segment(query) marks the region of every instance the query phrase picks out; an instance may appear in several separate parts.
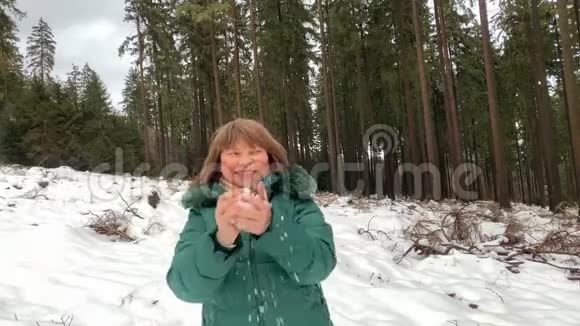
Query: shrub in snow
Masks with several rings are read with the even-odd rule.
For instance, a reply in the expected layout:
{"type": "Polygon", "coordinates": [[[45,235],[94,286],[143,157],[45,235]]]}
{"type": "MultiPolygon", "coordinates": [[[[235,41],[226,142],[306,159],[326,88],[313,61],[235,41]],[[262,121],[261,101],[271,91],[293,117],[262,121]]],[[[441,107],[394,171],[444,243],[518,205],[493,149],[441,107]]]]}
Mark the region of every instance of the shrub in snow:
{"type": "Polygon", "coordinates": [[[482,238],[480,230],[480,219],[475,214],[456,210],[448,214],[442,221],[443,232],[447,239],[452,241],[456,241],[462,244],[473,245],[481,242],[482,238]]]}
{"type": "Polygon", "coordinates": [[[524,227],[521,223],[514,219],[509,221],[507,226],[504,232],[505,241],[501,242],[505,245],[513,245],[521,243],[524,241],[526,232],[524,227]]]}
{"type": "Polygon", "coordinates": [[[422,219],[404,231],[415,242],[420,243],[424,246],[436,246],[442,243],[447,244],[461,244],[470,246],[481,242],[482,238],[480,224],[481,222],[476,215],[469,212],[457,210],[453,210],[438,221],[436,220],[422,219]]]}
{"type": "Polygon", "coordinates": [[[93,216],[88,222],[86,226],[90,227],[92,229],[97,233],[113,237],[113,240],[132,241],[136,240],[131,236],[128,233],[130,225],[130,218],[125,216],[124,215],[112,210],[106,210],[103,215],[98,215],[91,213],[93,216]]]}
{"type": "Polygon", "coordinates": [[[155,219],[150,219],[149,223],[144,230],[144,234],[149,236],[162,233],[166,230],[166,227],[160,222],[155,219]]]}

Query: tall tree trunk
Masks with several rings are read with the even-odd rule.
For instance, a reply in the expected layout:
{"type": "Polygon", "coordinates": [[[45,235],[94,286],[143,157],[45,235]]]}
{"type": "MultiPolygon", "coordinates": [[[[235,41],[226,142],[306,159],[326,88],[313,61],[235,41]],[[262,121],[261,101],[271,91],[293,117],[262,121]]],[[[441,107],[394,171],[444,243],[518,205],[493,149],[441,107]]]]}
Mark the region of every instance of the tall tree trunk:
{"type": "MultiPolygon", "coordinates": [[[[423,113],[423,120],[425,133],[426,155],[427,153],[426,163],[439,167],[435,130],[433,125],[433,121],[429,96],[429,88],[427,80],[426,67],[423,46],[423,36],[420,24],[420,18],[417,3],[418,0],[412,0],[413,21],[415,38],[416,42],[415,46],[417,53],[418,71],[419,75],[423,113]]],[[[433,197],[432,186],[427,186],[426,198],[433,197]]],[[[441,180],[433,180],[433,182],[441,184],[441,180]]]]}
{"type": "MultiPolygon", "coordinates": [[[[403,67],[401,71],[401,75],[403,87],[403,94],[406,111],[407,133],[408,143],[409,147],[410,161],[415,165],[419,164],[419,159],[420,155],[417,141],[417,137],[418,133],[416,123],[417,119],[414,105],[411,92],[411,83],[409,79],[409,74],[407,68],[403,67]]],[[[408,62],[404,65],[408,67],[408,62]]]]}
{"type": "MultiPolygon", "coordinates": [[[[577,202],[580,206],[580,109],[578,106],[577,89],[577,81],[574,72],[575,70],[573,58],[573,47],[570,36],[569,19],[567,5],[567,1],[563,0],[558,0],[558,5],[559,23],[562,45],[562,50],[564,70],[564,80],[566,87],[566,93],[569,124],[572,141],[572,150],[574,161],[574,166],[576,185],[577,202]]],[[[580,208],[578,214],[580,220],[580,208]]]]}
{"type": "Polygon", "coordinates": [[[533,102],[529,104],[527,115],[529,128],[528,132],[529,142],[529,151],[528,155],[531,156],[534,175],[532,186],[535,190],[532,202],[535,204],[539,204],[541,207],[545,207],[544,179],[543,156],[544,156],[541,143],[541,137],[539,134],[538,119],[535,105],[533,102]]]}
{"type": "Polygon", "coordinates": [[[481,26],[481,39],[484,56],[489,109],[489,115],[493,145],[494,157],[494,164],[496,171],[496,188],[498,192],[498,197],[501,208],[510,208],[510,203],[508,191],[508,181],[505,157],[505,142],[497,105],[497,88],[494,67],[494,62],[491,45],[489,32],[487,11],[486,0],[479,0],[479,7],[481,26]]]}
{"type": "Polygon", "coordinates": [[[333,114],[333,110],[330,84],[328,76],[327,53],[326,49],[327,45],[325,31],[325,24],[324,13],[322,4],[322,0],[317,0],[319,20],[319,26],[321,41],[321,60],[322,64],[321,71],[323,78],[323,83],[326,124],[328,147],[328,158],[330,166],[330,183],[332,192],[338,193],[342,193],[342,184],[337,183],[338,179],[337,177],[338,173],[344,173],[341,171],[337,171],[337,147],[335,129],[335,115],[333,114]]]}
{"type": "Polygon", "coordinates": [[[217,51],[215,38],[214,23],[209,21],[210,43],[211,51],[212,67],[214,84],[215,98],[215,109],[217,116],[217,125],[220,126],[224,123],[223,116],[221,97],[220,86],[220,81],[218,64],[217,59],[217,51]]]}
{"type": "MultiPolygon", "coordinates": [[[[200,153],[200,133],[201,127],[200,123],[201,119],[200,114],[200,110],[198,104],[198,95],[197,97],[198,90],[195,69],[193,68],[194,64],[192,64],[191,79],[191,122],[190,145],[191,143],[190,151],[194,158],[196,159],[201,156],[200,153]]],[[[193,57],[191,62],[195,62],[193,57]]]]}
{"type": "Polygon", "coordinates": [[[211,136],[211,135],[216,129],[217,122],[216,121],[216,112],[214,104],[214,100],[212,96],[215,92],[213,87],[213,81],[212,83],[213,77],[212,70],[208,68],[205,72],[206,76],[205,84],[207,88],[207,92],[205,93],[206,97],[206,106],[207,104],[206,110],[207,118],[209,123],[207,131],[208,131],[208,140],[211,136]]]}
{"type": "MultiPolygon", "coordinates": [[[[332,34],[330,30],[326,36],[326,51],[329,63],[326,70],[330,74],[328,82],[331,94],[331,103],[333,124],[333,128],[335,139],[334,144],[335,144],[337,179],[337,185],[342,185],[337,188],[338,194],[342,195],[344,194],[342,186],[344,184],[344,157],[341,150],[341,137],[340,118],[337,106],[334,71],[335,69],[334,49],[332,45],[332,34]]],[[[328,17],[328,0],[324,3],[324,17],[328,17]]],[[[326,23],[325,19],[322,20],[327,24],[326,23]]]]}
{"type": "MultiPolygon", "coordinates": [[[[199,102],[200,114],[201,140],[202,148],[201,152],[204,157],[207,152],[209,147],[208,143],[208,139],[209,129],[207,124],[208,120],[208,116],[207,112],[211,111],[211,106],[207,105],[207,101],[205,101],[204,90],[203,88],[199,88],[199,102]]],[[[210,122],[211,124],[211,119],[210,122]]]]}
{"type": "Polygon", "coordinates": [[[158,133],[158,150],[160,167],[165,166],[167,161],[166,152],[166,129],[164,115],[166,94],[164,94],[163,69],[160,58],[160,50],[157,44],[152,45],[154,72],[155,83],[157,86],[156,98],[157,104],[158,133]]]}
{"type": "Polygon", "coordinates": [[[305,146],[306,142],[305,137],[304,127],[306,124],[305,120],[303,116],[304,115],[304,111],[303,110],[299,110],[297,114],[297,121],[296,125],[297,125],[296,131],[297,131],[296,143],[298,151],[298,160],[301,162],[305,162],[305,146]]]}
{"type": "MultiPolygon", "coordinates": [[[[517,161],[516,163],[518,171],[518,175],[519,187],[521,195],[520,201],[525,203],[526,202],[525,195],[525,191],[523,177],[523,171],[522,164],[523,166],[522,150],[520,142],[521,138],[519,137],[517,133],[516,134],[516,139],[515,143],[516,149],[516,155],[517,161]]],[[[516,128],[516,126],[513,127],[516,128]]]]}
{"type": "Polygon", "coordinates": [[[256,87],[256,93],[258,109],[258,118],[260,122],[265,123],[264,110],[263,100],[261,87],[260,74],[258,53],[257,46],[257,29],[256,4],[256,0],[250,0],[250,16],[251,38],[253,58],[254,68],[254,76],[256,87]]]}
{"type": "Polygon", "coordinates": [[[526,186],[528,195],[527,200],[527,202],[524,198],[525,203],[531,204],[533,200],[532,194],[533,190],[531,179],[532,170],[531,170],[528,156],[526,156],[525,161],[526,169],[525,167],[524,171],[526,175],[526,186]]]}
{"type": "MultiPolygon", "coordinates": [[[[527,103],[527,115],[528,128],[527,132],[529,145],[528,148],[528,155],[532,160],[531,166],[532,172],[530,177],[532,190],[531,195],[532,199],[532,203],[545,207],[546,203],[545,196],[545,190],[544,154],[540,124],[538,120],[539,102],[540,96],[538,96],[537,67],[535,68],[536,60],[533,54],[535,50],[532,32],[531,21],[529,13],[525,23],[525,27],[527,39],[528,61],[531,68],[531,73],[529,76],[529,86],[523,89],[523,99],[530,99],[527,103]]],[[[525,9],[529,11],[528,7],[525,9]]]]}
{"type": "MultiPolygon", "coordinates": [[[[412,34],[410,26],[411,12],[410,8],[404,3],[399,3],[398,14],[395,22],[397,38],[397,42],[399,49],[399,76],[403,107],[405,108],[406,126],[406,135],[408,147],[408,160],[415,165],[419,164],[420,156],[418,145],[418,139],[416,111],[412,94],[411,78],[412,74],[411,68],[413,64],[412,57],[412,51],[413,45],[411,39],[412,34]]],[[[412,176],[408,174],[409,178],[407,179],[408,195],[412,190],[412,176]]]]}
{"type": "MultiPolygon", "coordinates": [[[[364,55],[363,42],[363,28],[362,23],[359,23],[359,43],[356,50],[357,92],[358,93],[359,121],[360,134],[364,136],[368,117],[367,114],[370,110],[370,106],[371,104],[368,91],[368,82],[365,71],[365,64],[363,56],[364,55]]],[[[365,146],[360,149],[360,160],[364,167],[362,176],[364,181],[364,193],[367,197],[370,193],[369,157],[368,151],[369,149],[367,145],[371,139],[364,139],[365,146]]]]}
{"type": "MultiPolygon", "coordinates": [[[[478,199],[481,199],[479,200],[486,198],[486,193],[484,176],[479,176],[477,177],[478,199]]],[[[477,167],[480,167],[481,162],[479,152],[479,147],[477,142],[477,138],[475,134],[475,132],[472,133],[473,147],[475,161],[474,162],[477,167]]],[[[473,118],[472,122],[472,126],[475,125],[475,121],[473,118]]]]}
{"type": "Polygon", "coordinates": [[[538,0],[531,0],[531,33],[527,39],[532,42],[534,52],[529,54],[532,58],[532,67],[535,77],[535,82],[534,82],[538,107],[541,141],[547,179],[549,196],[549,206],[552,211],[556,206],[561,200],[560,180],[555,150],[555,144],[553,127],[554,123],[549,96],[546,75],[546,68],[544,50],[544,41],[543,33],[540,26],[540,21],[538,11],[538,0]]]}
{"type": "Polygon", "coordinates": [[[448,127],[450,130],[450,150],[453,169],[456,169],[461,163],[461,152],[462,154],[460,138],[459,123],[457,113],[457,108],[455,91],[454,74],[450,56],[446,24],[445,11],[442,0],[434,0],[434,5],[436,16],[436,23],[441,44],[441,54],[443,58],[443,65],[442,65],[445,83],[445,94],[447,98],[449,119],[448,122],[448,127]]]}
{"type": "Polygon", "coordinates": [[[287,138],[288,158],[290,162],[296,162],[296,147],[295,142],[296,134],[294,126],[294,110],[290,106],[288,84],[287,78],[285,73],[284,75],[280,77],[282,79],[281,88],[282,86],[283,107],[285,119],[286,135],[287,138]]]}
{"type": "Polygon", "coordinates": [[[160,164],[161,168],[165,166],[167,162],[166,149],[167,149],[166,142],[166,128],[164,118],[164,105],[163,96],[161,93],[157,93],[158,97],[157,99],[158,105],[158,113],[159,125],[158,132],[159,146],[160,164]]]}
{"type": "Polygon", "coordinates": [[[144,148],[144,160],[146,164],[151,162],[150,152],[149,133],[149,115],[146,108],[147,108],[145,89],[144,70],[143,64],[144,58],[144,41],[143,34],[141,30],[140,16],[138,13],[136,16],[136,24],[138,40],[138,52],[139,86],[139,109],[142,119],[142,133],[144,148]]]}
{"type": "Polygon", "coordinates": [[[580,0],[574,0],[574,8],[575,16],[577,31],[577,36],[579,44],[580,44],[580,0]]]}
{"type": "MultiPolygon", "coordinates": [[[[559,70],[560,74],[556,76],[557,82],[561,87],[562,90],[561,95],[564,100],[564,105],[566,112],[567,119],[566,119],[568,130],[571,130],[570,119],[567,108],[568,108],[567,92],[566,85],[564,81],[565,76],[564,68],[562,47],[560,34],[558,29],[558,25],[556,17],[554,17],[553,24],[554,32],[554,36],[556,40],[556,44],[557,56],[559,60],[559,70]]],[[[566,175],[565,179],[567,187],[567,190],[569,197],[564,200],[572,201],[576,199],[576,192],[574,174],[573,165],[574,167],[574,163],[573,153],[571,152],[569,156],[565,159],[565,171],[566,175]],[[569,160],[573,160],[571,165],[569,160]],[[572,169],[569,172],[568,168],[572,169]]],[[[574,140],[573,139],[573,133],[569,131],[570,143],[571,147],[574,140]]]]}
{"type": "MultiPolygon", "coordinates": [[[[287,137],[288,158],[290,162],[295,162],[296,158],[296,142],[295,144],[296,133],[294,125],[295,118],[294,109],[290,104],[289,86],[291,83],[291,72],[289,68],[290,60],[287,49],[284,49],[282,55],[281,61],[282,67],[282,74],[279,78],[281,79],[281,84],[283,107],[283,111],[285,116],[286,130],[285,138],[287,137]]],[[[283,24],[283,17],[282,13],[281,0],[277,0],[278,20],[281,25],[283,24]]]]}
{"type": "Polygon", "coordinates": [[[175,102],[170,99],[174,98],[170,79],[166,77],[165,82],[166,86],[167,102],[168,120],[168,127],[166,127],[166,136],[168,140],[166,149],[167,151],[167,158],[168,162],[174,162],[176,155],[175,147],[179,144],[179,140],[177,138],[177,132],[176,134],[177,127],[175,121],[175,102]]]}
{"type": "Polygon", "coordinates": [[[237,9],[236,0],[232,0],[230,1],[232,8],[232,16],[234,32],[234,55],[235,73],[236,95],[236,107],[237,117],[240,118],[242,117],[241,102],[241,82],[240,69],[239,48],[238,25],[238,16],[237,9]]]}

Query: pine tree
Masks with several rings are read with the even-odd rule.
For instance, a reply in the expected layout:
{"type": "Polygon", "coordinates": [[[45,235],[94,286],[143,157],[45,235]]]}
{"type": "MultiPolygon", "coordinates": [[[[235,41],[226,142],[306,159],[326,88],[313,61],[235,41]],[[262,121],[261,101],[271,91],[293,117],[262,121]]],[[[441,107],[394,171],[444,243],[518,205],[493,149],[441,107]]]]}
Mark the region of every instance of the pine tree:
{"type": "MultiPolygon", "coordinates": [[[[439,167],[437,145],[433,123],[431,104],[429,97],[428,81],[427,76],[427,71],[423,46],[423,36],[417,0],[412,0],[412,10],[416,49],[417,53],[418,70],[420,83],[421,101],[423,109],[424,135],[426,146],[424,162],[432,164],[436,167],[439,167]]],[[[432,188],[429,183],[426,183],[426,197],[433,197],[432,188]]],[[[440,184],[442,180],[435,180],[436,183],[440,184]]]]}
{"type": "Polygon", "coordinates": [[[331,94],[331,82],[329,76],[329,68],[327,62],[327,47],[325,27],[326,22],[324,18],[324,14],[322,0],[317,0],[317,6],[319,18],[319,22],[321,46],[321,74],[323,79],[324,101],[324,108],[326,120],[326,125],[328,148],[328,160],[330,164],[330,175],[331,181],[330,183],[332,192],[343,193],[342,184],[338,183],[340,177],[336,174],[343,172],[337,170],[337,160],[338,156],[337,151],[336,134],[336,127],[334,124],[334,118],[331,94]]]}
{"type": "Polygon", "coordinates": [[[96,116],[100,116],[111,113],[112,107],[111,99],[103,82],[99,75],[87,64],[85,64],[81,73],[82,88],[81,105],[82,110],[96,116]]]}
{"type": "Polygon", "coordinates": [[[64,86],[64,91],[77,110],[80,106],[80,101],[82,94],[82,73],[79,67],[73,64],[72,69],[67,75],[67,79],[64,86]]]}
{"type": "Polygon", "coordinates": [[[15,94],[16,88],[20,83],[22,59],[17,46],[18,41],[16,24],[15,20],[12,16],[18,19],[24,16],[22,12],[15,7],[15,0],[5,0],[0,2],[0,110],[4,103],[10,100],[9,98],[10,94],[15,94]]]}
{"type": "Polygon", "coordinates": [[[139,116],[139,107],[138,103],[139,95],[139,74],[136,68],[131,68],[125,78],[124,87],[122,91],[122,95],[123,99],[121,103],[124,112],[127,116],[130,122],[138,126],[139,116]]]}
{"type": "Polygon", "coordinates": [[[50,75],[54,66],[55,47],[56,43],[50,27],[41,17],[37,26],[33,26],[32,32],[27,41],[27,57],[29,61],[28,67],[33,75],[38,78],[44,83],[50,79],[50,75]]]}
{"type": "Polygon", "coordinates": [[[504,137],[499,117],[497,101],[497,87],[494,66],[494,58],[492,52],[488,22],[488,18],[486,0],[479,0],[479,8],[482,26],[481,27],[483,53],[485,62],[485,71],[487,83],[487,87],[488,99],[490,122],[493,144],[495,173],[496,177],[496,186],[500,207],[507,208],[511,207],[510,203],[510,199],[508,191],[508,182],[505,155],[505,148],[504,137]]]}
{"type": "MultiPolygon", "coordinates": [[[[580,206],[580,106],[578,105],[577,78],[574,73],[573,48],[570,36],[569,15],[568,10],[567,1],[563,0],[558,0],[557,5],[559,17],[558,22],[562,43],[564,78],[567,108],[571,137],[571,146],[573,155],[574,166],[574,170],[576,185],[577,202],[580,206]]],[[[579,220],[580,218],[580,208],[579,209],[579,220]]]]}
{"type": "Polygon", "coordinates": [[[258,56],[257,33],[257,9],[256,0],[248,0],[250,3],[250,19],[251,39],[253,59],[253,64],[254,82],[256,90],[256,99],[258,110],[258,120],[263,123],[267,122],[266,121],[265,116],[261,82],[260,61],[258,56]]]}

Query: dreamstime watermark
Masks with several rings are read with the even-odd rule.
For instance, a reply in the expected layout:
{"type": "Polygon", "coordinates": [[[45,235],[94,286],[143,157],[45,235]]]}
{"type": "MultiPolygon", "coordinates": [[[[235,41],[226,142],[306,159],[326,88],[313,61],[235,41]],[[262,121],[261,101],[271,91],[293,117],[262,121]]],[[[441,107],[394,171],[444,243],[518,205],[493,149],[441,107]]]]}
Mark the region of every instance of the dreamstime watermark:
{"type": "MultiPolygon", "coordinates": [[[[443,174],[450,176],[451,196],[464,200],[472,200],[477,199],[477,193],[471,189],[473,184],[483,173],[482,169],[473,163],[465,163],[444,174],[436,164],[426,163],[416,164],[407,162],[403,162],[394,168],[390,166],[387,170],[387,164],[384,159],[391,155],[402,157],[396,130],[391,126],[383,124],[376,124],[367,129],[362,138],[362,147],[366,155],[374,155],[373,166],[360,162],[344,162],[344,155],[336,155],[336,168],[337,186],[340,193],[361,195],[366,188],[370,193],[385,196],[384,182],[387,177],[392,181],[392,191],[397,197],[406,196],[417,199],[428,198],[436,200],[442,199],[443,174]],[[374,171],[374,180],[365,181],[365,169],[374,171]],[[348,189],[346,181],[350,173],[349,184],[355,184],[354,189],[348,189]],[[390,168],[392,175],[386,175],[390,168]],[[352,175],[357,175],[353,183],[352,175]],[[375,189],[369,189],[373,185],[375,189]]],[[[130,186],[130,196],[145,196],[152,189],[136,182],[152,170],[152,166],[147,163],[140,164],[131,172],[123,171],[124,161],[122,148],[116,148],[114,164],[105,163],[97,165],[88,176],[89,188],[92,200],[106,201],[118,198],[118,192],[122,193],[130,186]]],[[[187,179],[191,174],[190,168],[180,163],[170,163],[162,167],[158,174],[160,179],[166,181],[187,179]]],[[[307,172],[313,179],[313,185],[303,190],[298,196],[309,196],[310,192],[318,188],[316,180],[321,180],[323,175],[331,176],[331,164],[327,162],[315,162],[307,172]]],[[[213,172],[220,172],[220,167],[218,163],[205,167],[213,172]]],[[[278,170],[279,166],[270,166],[272,171],[278,170]]],[[[160,196],[166,195],[160,192],[160,196]]],[[[156,191],[161,192],[161,188],[156,191]]]]}

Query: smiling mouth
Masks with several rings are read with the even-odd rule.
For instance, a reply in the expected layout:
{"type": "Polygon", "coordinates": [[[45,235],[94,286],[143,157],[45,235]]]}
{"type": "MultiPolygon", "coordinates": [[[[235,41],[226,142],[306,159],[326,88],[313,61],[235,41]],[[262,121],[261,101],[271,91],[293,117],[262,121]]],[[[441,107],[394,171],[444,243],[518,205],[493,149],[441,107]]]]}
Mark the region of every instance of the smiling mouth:
{"type": "Polygon", "coordinates": [[[239,171],[235,172],[236,175],[245,176],[252,175],[257,171],[251,170],[247,171],[239,171]]]}

